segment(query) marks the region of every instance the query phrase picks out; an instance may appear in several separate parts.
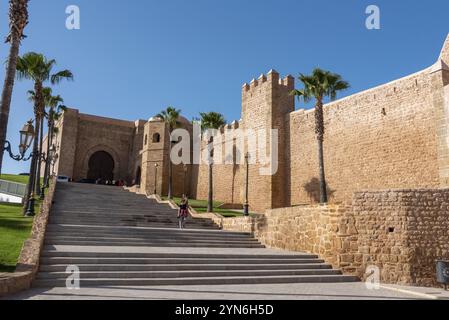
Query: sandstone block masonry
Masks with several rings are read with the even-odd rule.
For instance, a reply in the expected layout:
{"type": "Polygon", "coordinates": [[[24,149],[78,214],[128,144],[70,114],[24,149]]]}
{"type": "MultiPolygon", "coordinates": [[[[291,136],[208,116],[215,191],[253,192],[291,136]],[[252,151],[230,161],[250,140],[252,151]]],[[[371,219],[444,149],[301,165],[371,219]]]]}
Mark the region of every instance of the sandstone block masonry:
{"type": "Polygon", "coordinates": [[[252,232],[266,247],[318,254],[335,267],[347,274],[352,274],[364,279],[369,275],[365,272],[372,266],[379,268],[381,283],[427,286],[436,286],[435,261],[439,259],[449,260],[449,189],[424,190],[393,190],[377,192],[366,191],[355,193],[352,206],[302,206],[269,210],[263,215],[224,219],[214,218],[215,222],[226,230],[252,232]]]}

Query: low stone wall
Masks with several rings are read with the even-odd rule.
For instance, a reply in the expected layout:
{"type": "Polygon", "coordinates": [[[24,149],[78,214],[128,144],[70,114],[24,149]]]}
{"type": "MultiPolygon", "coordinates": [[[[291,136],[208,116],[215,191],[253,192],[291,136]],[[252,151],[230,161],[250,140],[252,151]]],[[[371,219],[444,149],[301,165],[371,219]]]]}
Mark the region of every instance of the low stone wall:
{"type": "Polygon", "coordinates": [[[267,210],[265,214],[252,215],[248,217],[225,218],[211,217],[223,230],[253,233],[266,247],[296,251],[307,252],[318,254],[329,263],[336,267],[348,267],[347,272],[355,272],[352,265],[342,263],[341,258],[345,252],[349,252],[350,248],[355,246],[356,238],[352,238],[356,232],[353,227],[348,227],[349,223],[346,213],[348,208],[341,206],[301,206],[267,210]]]}
{"type": "Polygon", "coordinates": [[[377,192],[362,192],[354,194],[353,209],[355,220],[355,226],[358,232],[358,254],[362,256],[362,264],[353,266],[357,268],[359,275],[369,265],[374,265],[380,268],[382,281],[387,283],[408,284],[423,286],[437,286],[435,272],[436,272],[435,261],[439,259],[449,260],[449,189],[421,189],[419,190],[397,190],[377,192]]]}
{"type": "Polygon", "coordinates": [[[435,277],[435,260],[440,259],[449,260],[449,188],[439,190],[396,190],[377,192],[359,192],[354,195],[352,206],[303,206],[270,210],[263,215],[255,215],[250,217],[222,218],[211,215],[212,219],[225,230],[245,232],[251,232],[267,247],[318,254],[330,264],[348,274],[353,274],[364,280],[366,271],[369,266],[379,267],[381,282],[385,283],[426,286],[438,286],[435,277]]]}
{"type": "Polygon", "coordinates": [[[19,258],[15,273],[6,273],[0,274],[0,296],[16,293],[30,288],[39,268],[39,264],[40,254],[43,247],[46,229],[54,197],[56,186],[56,182],[53,180],[48,191],[48,193],[44,201],[41,206],[39,214],[34,218],[31,235],[29,239],[25,241],[19,258]]]}

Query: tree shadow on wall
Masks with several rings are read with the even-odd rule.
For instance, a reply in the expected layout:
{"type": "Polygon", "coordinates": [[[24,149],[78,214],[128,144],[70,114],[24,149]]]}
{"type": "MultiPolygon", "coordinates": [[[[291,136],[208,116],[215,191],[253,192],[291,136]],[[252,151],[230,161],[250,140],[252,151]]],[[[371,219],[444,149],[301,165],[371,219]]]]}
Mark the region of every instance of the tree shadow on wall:
{"type": "MultiPolygon", "coordinates": [[[[314,203],[319,203],[320,201],[320,181],[318,178],[314,177],[307,183],[303,185],[304,188],[308,195],[311,202],[314,203]]],[[[326,187],[327,189],[328,199],[332,199],[336,190],[331,189],[328,184],[326,187]]]]}

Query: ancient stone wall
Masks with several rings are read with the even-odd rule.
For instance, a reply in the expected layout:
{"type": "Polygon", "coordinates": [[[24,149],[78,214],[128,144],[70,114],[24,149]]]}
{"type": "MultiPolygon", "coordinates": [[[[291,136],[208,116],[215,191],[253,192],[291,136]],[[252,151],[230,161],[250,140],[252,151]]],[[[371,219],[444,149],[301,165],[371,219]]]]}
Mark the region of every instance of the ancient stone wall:
{"type": "Polygon", "coordinates": [[[381,282],[386,283],[428,286],[437,286],[435,278],[435,259],[449,260],[449,189],[422,189],[420,190],[394,190],[375,192],[368,191],[355,194],[352,206],[301,206],[269,210],[265,213],[249,217],[227,218],[213,218],[224,230],[251,232],[267,247],[302,252],[309,252],[319,255],[336,268],[340,268],[344,273],[356,275],[362,279],[367,276],[365,272],[369,266],[379,267],[381,282]]]}
{"type": "MultiPolygon", "coordinates": [[[[390,188],[432,188],[440,186],[440,182],[437,145],[437,122],[433,97],[433,92],[441,88],[432,85],[432,76],[428,69],[421,72],[376,88],[325,105],[325,126],[326,130],[324,148],[325,170],[331,202],[350,202],[353,192],[360,190],[372,190],[390,188]]],[[[290,126],[291,180],[291,201],[293,205],[303,203],[315,202],[319,200],[318,161],[317,146],[314,130],[314,111],[299,110],[291,114],[287,122],[290,126]]]]}
{"type": "Polygon", "coordinates": [[[134,122],[107,118],[83,114],[74,109],[68,109],[64,114],[62,118],[56,125],[59,131],[56,137],[56,145],[59,158],[55,168],[59,175],[65,175],[75,180],[87,178],[90,157],[97,151],[104,151],[111,155],[114,161],[114,179],[117,180],[121,179],[130,182],[135,178],[135,171],[140,161],[140,152],[142,148],[143,138],[143,121],[138,121],[134,122]]]}
{"type": "Polygon", "coordinates": [[[31,234],[29,238],[24,242],[18,261],[16,269],[14,273],[0,273],[0,297],[8,295],[11,295],[30,288],[39,268],[40,256],[44,246],[44,239],[49,217],[51,210],[56,189],[56,181],[52,180],[45,199],[41,205],[39,215],[38,213],[34,219],[31,234]]]}
{"type": "Polygon", "coordinates": [[[422,286],[431,286],[436,285],[435,274],[435,261],[438,259],[449,260],[449,189],[429,189],[415,190],[411,189],[376,192],[361,192],[354,195],[353,211],[358,238],[358,250],[357,254],[362,255],[362,265],[354,265],[358,270],[359,275],[369,264],[380,267],[382,281],[389,283],[414,284],[422,286]]]}
{"type": "MultiPolygon", "coordinates": [[[[232,125],[227,125],[219,130],[214,140],[213,179],[214,199],[231,204],[243,204],[244,198],[243,190],[244,186],[243,175],[245,170],[242,157],[237,136],[239,133],[239,123],[234,121],[232,125]]],[[[193,187],[195,191],[194,196],[199,199],[207,199],[208,195],[209,177],[209,167],[207,163],[201,161],[201,164],[196,166],[195,174],[198,176],[193,187]]],[[[203,138],[200,149],[200,154],[207,154],[207,141],[203,138]]]]}

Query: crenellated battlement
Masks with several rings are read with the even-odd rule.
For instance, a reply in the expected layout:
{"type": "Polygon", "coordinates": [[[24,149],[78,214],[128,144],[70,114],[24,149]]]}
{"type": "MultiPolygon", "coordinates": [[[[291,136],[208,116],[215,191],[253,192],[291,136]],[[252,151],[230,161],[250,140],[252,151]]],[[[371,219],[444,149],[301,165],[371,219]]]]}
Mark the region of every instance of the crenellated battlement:
{"type": "Polygon", "coordinates": [[[250,83],[243,83],[242,90],[243,94],[250,93],[256,89],[259,89],[267,84],[271,84],[273,86],[278,86],[288,90],[294,90],[294,77],[288,74],[285,78],[280,78],[280,74],[276,70],[272,69],[266,74],[261,74],[257,79],[253,78],[250,83]]]}

